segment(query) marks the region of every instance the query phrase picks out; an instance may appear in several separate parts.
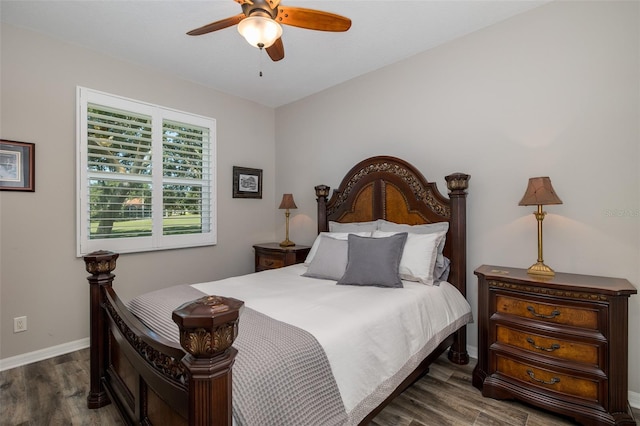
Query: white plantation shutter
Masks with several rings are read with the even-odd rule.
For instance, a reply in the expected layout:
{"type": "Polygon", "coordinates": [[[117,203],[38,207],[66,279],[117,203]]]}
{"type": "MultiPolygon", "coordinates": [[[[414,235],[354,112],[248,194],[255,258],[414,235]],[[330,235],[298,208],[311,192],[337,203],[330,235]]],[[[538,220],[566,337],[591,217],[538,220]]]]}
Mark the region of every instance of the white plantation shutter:
{"type": "Polygon", "coordinates": [[[89,197],[84,200],[91,220],[83,224],[90,239],[123,238],[138,236],[151,235],[151,226],[141,232],[136,232],[136,222],[131,220],[128,224],[123,219],[137,216],[139,209],[143,217],[152,217],[151,181],[152,175],[152,149],[151,116],[137,115],[126,111],[95,104],[87,104],[87,184],[89,188],[89,197]],[[116,221],[123,222],[122,232],[111,232],[116,221]]]}
{"type": "Polygon", "coordinates": [[[143,251],[216,244],[215,210],[215,120],[98,92],[78,87],[78,256],[102,249],[124,252],[143,251]]]}
{"type": "Polygon", "coordinates": [[[210,165],[209,129],[166,120],[163,123],[163,207],[166,217],[171,217],[172,212],[178,212],[183,215],[174,220],[163,220],[163,234],[168,235],[180,235],[190,228],[184,224],[191,220],[187,213],[198,215],[201,219],[199,232],[208,232],[212,225],[209,219],[211,204],[209,199],[211,191],[210,165]]]}

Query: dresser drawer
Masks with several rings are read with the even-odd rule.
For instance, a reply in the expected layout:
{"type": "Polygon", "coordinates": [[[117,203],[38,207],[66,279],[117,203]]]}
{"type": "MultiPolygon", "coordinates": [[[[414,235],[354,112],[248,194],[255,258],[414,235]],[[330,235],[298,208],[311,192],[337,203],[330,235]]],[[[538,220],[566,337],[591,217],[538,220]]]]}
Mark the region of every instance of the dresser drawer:
{"type": "Polygon", "coordinates": [[[273,269],[280,268],[285,266],[284,256],[282,255],[263,253],[259,256],[258,260],[258,264],[259,268],[264,269],[273,269]]]}
{"type": "Polygon", "coordinates": [[[576,342],[569,340],[554,338],[533,333],[519,330],[499,324],[496,327],[496,341],[502,343],[536,353],[546,355],[555,358],[578,362],[592,365],[602,367],[603,361],[600,356],[601,350],[600,345],[576,342]]]}
{"type": "Polygon", "coordinates": [[[496,362],[496,373],[500,374],[535,387],[563,395],[582,399],[592,402],[602,402],[602,398],[601,391],[604,387],[603,378],[594,377],[588,378],[560,372],[553,368],[536,366],[532,363],[519,361],[498,352],[495,356],[496,362]]]}
{"type": "Polygon", "coordinates": [[[584,307],[564,305],[557,300],[552,303],[546,303],[527,298],[501,294],[496,295],[496,312],[518,316],[525,318],[534,319],[542,321],[595,330],[601,330],[601,325],[599,322],[599,309],[592,307],[584,307]]]}

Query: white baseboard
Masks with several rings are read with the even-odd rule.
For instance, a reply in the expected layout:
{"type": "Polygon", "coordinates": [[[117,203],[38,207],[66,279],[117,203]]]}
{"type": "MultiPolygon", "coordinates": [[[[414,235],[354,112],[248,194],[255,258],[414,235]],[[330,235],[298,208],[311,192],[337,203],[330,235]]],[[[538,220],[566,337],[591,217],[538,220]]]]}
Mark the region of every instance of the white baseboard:
{"type": "MultiPolygon", "coordinates": [[[[0,371],[2,371],[36,362],[89,347],[89,338],[85,338],[79,340],[24,354],[4,359],[0,359],[0,371]]],[[[629,391],[628,398],[630,406],[634,408],[640,409],[640,393],[629,391]]],[[[466,347],[470,357],[477,360],[477,347],[473,346],[466,347]]]]}
{"type": "Polygon", "coordinates": [[[89,347],[90,342],[88,337],[86,338],[63,344],[12,357],[4,359],[0,359],[0,371],[2,371],[36,362],[89,347]]]}
{"type": "Polygon", "coordinates": [[[475,362],[477,362],[478,354],[478,348],[474,346],[467,345],[467,351],[469,355],[469,357],[475,360],[475,362]]]}
{"type": "Polygon", "coordinates": [[[639,409],[640,409],[640,393],[629,391],[628,393],[628,397],[629,405],[634,408],[639,409]]]}

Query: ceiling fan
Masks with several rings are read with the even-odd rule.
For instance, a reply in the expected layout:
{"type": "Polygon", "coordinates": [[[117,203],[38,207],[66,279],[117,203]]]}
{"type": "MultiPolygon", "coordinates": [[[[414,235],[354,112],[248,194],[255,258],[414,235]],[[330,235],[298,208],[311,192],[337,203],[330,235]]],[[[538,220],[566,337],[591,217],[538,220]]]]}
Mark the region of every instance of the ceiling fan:
{"type": "Polygon", "coordinates": [[[335,14],[317,10],[295,7],[280,6],[280,0],[233,0],[241,5],[242,13],[228,18],[213,22],[190,31],[186,34],[193,36],[202,35],[232,26],[237,24],[239,31],[252,46],[266,50],[270,58],[274,61],[278,61],[284,58],[284,48],[281,37],[282,31],[280,24],[288,25],[306,29],[335,32],[347,31],[351,25],[351,19],[335,14]]]}

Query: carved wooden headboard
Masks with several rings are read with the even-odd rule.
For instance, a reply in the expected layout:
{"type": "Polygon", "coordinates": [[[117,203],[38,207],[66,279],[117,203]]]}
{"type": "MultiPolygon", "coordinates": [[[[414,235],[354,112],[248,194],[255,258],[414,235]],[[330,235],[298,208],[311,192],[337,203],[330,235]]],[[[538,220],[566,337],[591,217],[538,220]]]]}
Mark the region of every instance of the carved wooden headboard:
{"type": "Polygon", "coordinates": [[[466,295],[466,199],[469,175],[457,173],[445,177],[449,193],[448,199],[438,189],[436,183],[428,182],[415,167],[403,160],[388,156],[376,156],[357,163],[346,175],[329,200],[330,187],[323,185],[315,186],[318,205],[318,232],[325,232],[329,230],[328,221],[345,222],[358,222],[382,219],[411,225],[446,221],[450,223],[444,253],[451,261],[451,272],[448,280],[466,295]]]}

